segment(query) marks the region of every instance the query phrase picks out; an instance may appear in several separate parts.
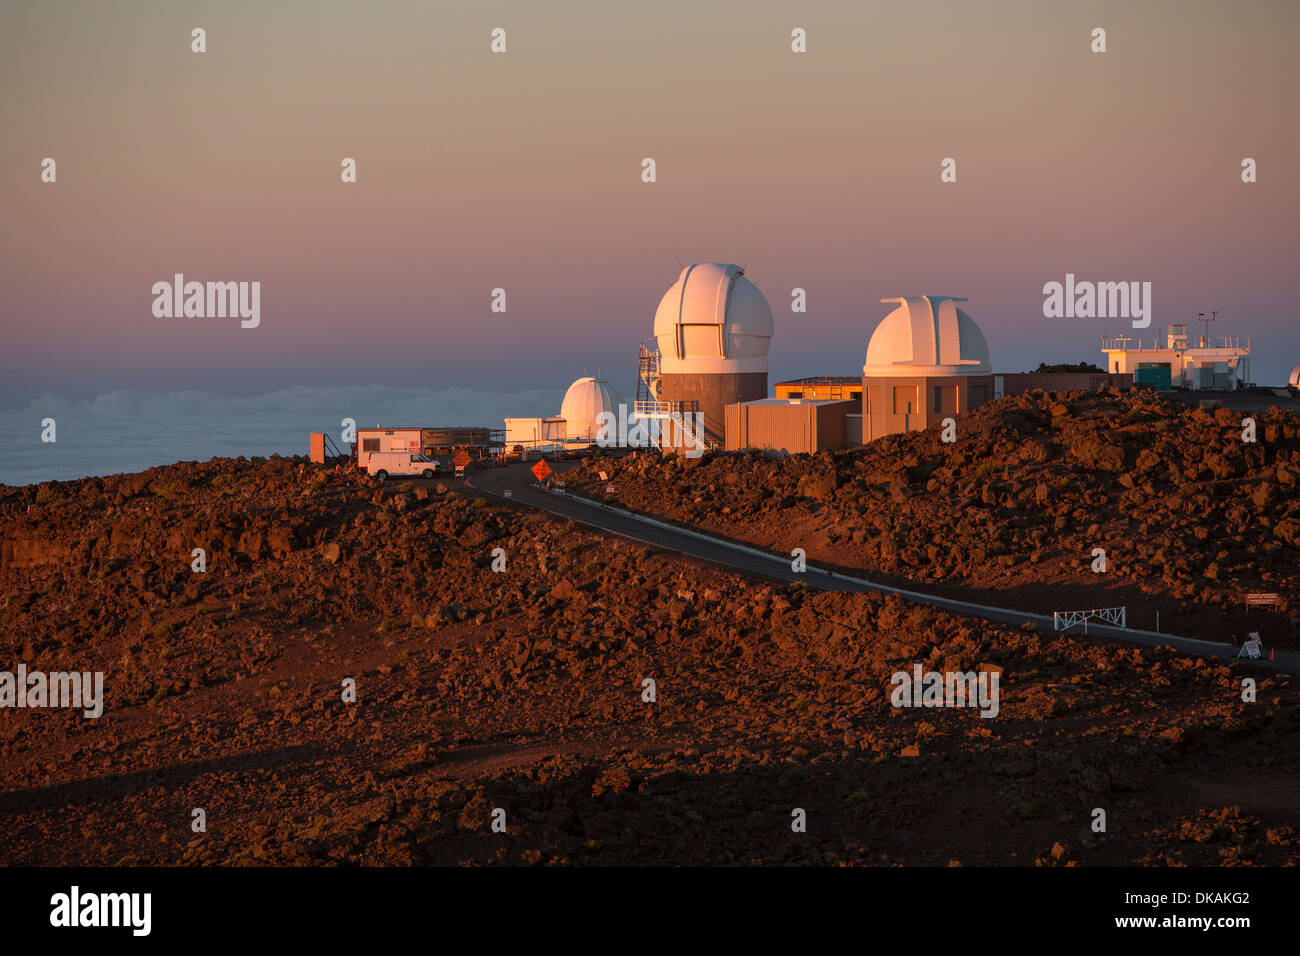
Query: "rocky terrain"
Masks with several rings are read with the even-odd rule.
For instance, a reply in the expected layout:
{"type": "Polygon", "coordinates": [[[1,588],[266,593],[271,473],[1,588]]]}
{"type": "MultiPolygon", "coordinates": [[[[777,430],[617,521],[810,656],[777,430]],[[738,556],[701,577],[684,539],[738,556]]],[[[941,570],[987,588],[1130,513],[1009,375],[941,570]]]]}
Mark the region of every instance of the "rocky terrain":
{"type": "Polygon", "coordinates": [[[1227,643],[1259,629],[1268,647],[1300,647],[1300,415],[1276,408],[1256,416],[1256,442],[1243,442],[1242,412],[1193,408],[1145,389],[1033,394],[998,400],[959,420],[956,442],[942,442],[939,428],[885,438],[851,450],[777,460],[757,452],[712,454],[696,460],[647,454],[594,457],[564,477],[570,491],[784,553],[803,547],[810,563],[986,603],[1040,612],[1126,605],[1130,626],[1170,633],[1227,643]],[[1244,598],[1250,592],[1278,593],[1276,610],[1245,609],[1244,598]],[[1097,547],[1105,550],[1106,572],[1093,571],[1097,547]],[[608,493],[602,470],[616,489],[608,493]]]}
{"type": "MultiPolygon", "coordinates": [[[[1287,675],[985,623],[873,595],[820,594],[745,578],[430,481],[383,486],[296,459],[183,463],[138,474],[0,490],[0,669],[103,670],[106,711],[95,721],[68,710],[0,710],[0,864],[318,865],[381,864],[1248,865],[1293,863],[1300,845],[1300,801],[1295,801],[1300,693],[1287,675]],[[1000,713],[982,719],[974,709],[892,708],[890,675],[919,663],[931,669],[1000,672],[1000,713]],[[1257,702],[1242,702],[1242,675],[1259,681],[1257,702]],[[807,833],[791,832],[794,809],[807,811],[807,833]],[[191,830],[193,809],[205,809],[207,832],[191,830]],[[491,831],[493,809],[505,810],[506,833],[491,831]],[[1106,833],[1091,830],[1094,809],[1106,810],[1106,833]],[[655,702],[642,700],[645,677],[657,682],[655,702]],[[194,571],[194,548],[206,551],[206,571],[194,571]],[[356,703],[342,699],[347,678],[356,681],[356,703]]],[[[893,495],[844,455],[768,472],[777,487],[735,488],[727,519],[763,515],[768,496],[809,520],[857,511],[853,494],[893,495]]],[[[726,474],[783,467],[740,457],[706,462],[690,471],[624,459],[618,488],[628,494],[634,468],[649,482],[727,485],[726,474]]],[[[919,450],[890,472],[889,486],[917,507],[922,476],[965,501],[984,492],[958,471],[919,450]]],[[[1038,488],[999,463],[984,521],[1038,488]]],[[[1104,498],[1108,486],[1088,473],[1064,488],[1048,482],[1048,506],[1104,498]]],[[[1263,439],[1242,466],[1284,488],[1282,454],[1263,439]]],[[[1260,504],[1275,531],[1294,516],[1282,496],[1260,504]]],[[[1217,498],[1192,461],[1197,489],[1230,514],[1237,497],[1217,498]]],[[[1025,524],[984,547],[1010,549],[1035,525],[1025,524]]],[[[941,557],[963,568],[967,553],[947,543],[941,557]]],[[[925,554],[911,536],[900,537],[900,554],[925,554]]],[[[835,546],[868,548],[847,528],[835,546]]],[[[1250,558],[1261,571],[1273,553],[1259,547],[1250,558]]],[[[1047,463],[1069,454],[1043,442],[1047,463]]]]}

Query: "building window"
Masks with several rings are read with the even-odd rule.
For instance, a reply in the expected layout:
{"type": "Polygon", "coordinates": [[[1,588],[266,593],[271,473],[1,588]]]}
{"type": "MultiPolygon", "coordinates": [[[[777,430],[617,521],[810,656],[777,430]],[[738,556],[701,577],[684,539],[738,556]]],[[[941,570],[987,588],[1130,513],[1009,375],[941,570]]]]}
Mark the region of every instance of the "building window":
{"type": "Polygon", "coordinates": [[[789,390],[786,397],[792,399],[802,399],[804,396],[803,391],[799,390],[789,390]]]}
{"type": "Polygon", "coordinates": [[[362,441],[362,452],[379,452],[380,448],[380,440],[377,438],[364,438],[362,441]]]}
{"type": "Polygon", "coordinates": [[[933,405],[931,412],[935,414],[940,414],[944,412],[943,401],[943,386],[933,386],[933,405]]]}

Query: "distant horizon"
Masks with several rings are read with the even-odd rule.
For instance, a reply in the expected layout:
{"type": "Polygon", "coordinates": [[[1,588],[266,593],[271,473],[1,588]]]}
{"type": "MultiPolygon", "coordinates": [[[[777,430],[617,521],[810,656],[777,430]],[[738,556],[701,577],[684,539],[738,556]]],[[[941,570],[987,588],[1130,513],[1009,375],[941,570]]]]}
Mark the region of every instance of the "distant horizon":
{"type": "MultiPolygon", "coordinates": [[[[1168,325],[1186,324],[1189,337],[1197,342],[1204,328],[1195,318],[1174,320],[1144,329],[1133,329],[1125,322],[1107,319],[1075,320],[1107,325],[1107,332],[1098,331],[1092,355],[1061,344],[1059,336],[1043,335],[1042,352],[1034,349],[1041,344],[1022,336],[1004,353],[979,312],[977,303],[962,304],[980,326],[988,342],[995,374],[1035,371],[1039,365],[1076,365],[1082,362],[1104,367],[1101,338],[1127,335],[1136,341],[1162,339],[1168,325]]],[[[470,368],[439,376],[437,386],[450,388],[484,387],[486,391],[505,391],[488,386],[512,385],[512,391],[562,390],[583,375],[603,378],[625,395],[636,392],[636,348],[643,342],[653,342],[648,321],[644,337],[628,339],[623,363],[611,360],[609,365],[574,360],[562,368],[533,367],[516,376],[505,373],[484,375],[470,368]]],[[[194,390],[241,398],[261,397],[287,387],[409,388],[426,387],[421,371],[402,365],[383,382],[382,373],[350,372],[333,381],[303,381],[261,389],[251,382],[228,388],[202,387],[202,374],[191,389],[143,389],[119,387],[96,392],[88,385],[57,391],[46,388],[19,395],[11,389],[0,389],[0,413],[28,409],[41,399],[88,401],[118,391],[147,391],[152,394],[194,390]]],[[[777,314],[776,331],[769,355],[769,388],[774,382],[819,376],[861,376],[862,359],[850,357],[864,355],[871,333],[891,308],[881,305],[878,317],[864,329],[859,347],[846,357],[847,348],[820,361],[815,358],[798,359],[781,354],[783,342],[782,325],[799,317],[777,314]]],[[[1294,355],[1271,349],[1261,352],[1255,336],[1221,319],[1210,327],[1209,339],[1243,335],[1251,340],[1251,381],[1262,387],[1285,387],[1291,370],[1300,362],[1300,350],[1294,355]]]]}
{"type": "Polygon", "coordinates": [[[429,424],[467,425],[488,423],[461,419],[484,414],[542,415],[557,412],[564,392],[534,391],[500,394],[453,388],[436,390],[382,387],[313,389],[296,387],[252,397],[232,397],[198,391],[151,393],[124,390],[100,396],[88,403],[50,397],[18,412],[0,411],[0,444],[8,451],[0,461],[0,484],[15,486],[134,472],[179,461],[206,461],[213,458],[308,454],[310,432],[327,432],[339,445],[342,418],[353,418],[358,426],[429,424]],[[55,419],[55,443],[41,442],[41,421],[47,415],[55,419]]]}

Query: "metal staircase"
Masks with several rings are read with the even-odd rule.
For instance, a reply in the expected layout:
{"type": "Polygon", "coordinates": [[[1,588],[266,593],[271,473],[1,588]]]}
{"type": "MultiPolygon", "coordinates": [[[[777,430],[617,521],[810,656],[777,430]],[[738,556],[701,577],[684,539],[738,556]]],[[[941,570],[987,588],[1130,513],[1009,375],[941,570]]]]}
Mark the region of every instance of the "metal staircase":
{"type": "Polygon", "coordinates": [[[351,453],[343,453],[335,444],[330,437],[328,433],[322,433],[324,446],[327,458],[352,458],[351,453]]]}
{"type": "MultiPolygon", "coordinates": [[[[633,408],[633,418],[640,420],[658,420],[662,423],[672,422],[669,428],[679,431],[688,445],[695,440],[694,428],[700,402],[693,400],[664,400],[660,398],[660,353],[641,344],[639,353],[637,393],[633,408]]],[[[718,437],[706,430],[699,438],[706,448],[717,448],[721,443],[718,437]]]]}

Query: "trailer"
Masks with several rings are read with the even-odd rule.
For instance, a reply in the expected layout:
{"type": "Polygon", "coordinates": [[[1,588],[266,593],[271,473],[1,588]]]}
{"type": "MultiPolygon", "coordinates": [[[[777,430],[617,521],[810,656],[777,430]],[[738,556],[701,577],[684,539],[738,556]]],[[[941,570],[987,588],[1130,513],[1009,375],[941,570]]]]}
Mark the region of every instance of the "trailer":
{"type": "Polygon", "coordinates": [[[352,452],[353,465],[362,470],[368,454],[377,453],[395,453],[418,454],[422,453],[422,429],[418,427],[402,427],[386,428],[382,426],[371,428],[358,428],[352,452]]]}

